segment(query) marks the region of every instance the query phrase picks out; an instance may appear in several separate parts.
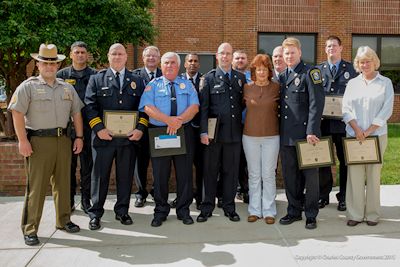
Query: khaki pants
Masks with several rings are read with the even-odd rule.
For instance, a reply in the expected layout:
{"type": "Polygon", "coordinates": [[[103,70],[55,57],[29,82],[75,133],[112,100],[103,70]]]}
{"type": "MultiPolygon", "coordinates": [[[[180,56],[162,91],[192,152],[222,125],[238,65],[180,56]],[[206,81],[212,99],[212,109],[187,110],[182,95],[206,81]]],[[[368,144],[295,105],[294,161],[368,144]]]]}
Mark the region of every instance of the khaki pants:
{"type": "Polygon", "coordinates": [[[30,141],[33,149],[33,153],[30,157],[26,159],[26,169],[27,183],[24,207],[22,217],[21,227],[24,235],[37,234],[42,213],[45,198],[49,181],[52,187],[52,193],[56,210],[56,227],[64,227],[66,223],[70,221],[70,215],[71,211],[70,204],[70,176],[71,154],[71,142],[70,138],[65,136],[59,137],[37,137],[33,136],[30,141]]]}
{"type": "MultiPolygon", "coordinates": [[[[379,220],[380,198],[380,181],[382,164],[366,164],[364,165],[352,165],[348,166],[348,173],[346,197],[347,213],[347,220],[363,221],[364,219],[375,222],[379,220]]],[[[387,135],[379,136],[379,142],[382,161],[387,144],[387,135]]]]}

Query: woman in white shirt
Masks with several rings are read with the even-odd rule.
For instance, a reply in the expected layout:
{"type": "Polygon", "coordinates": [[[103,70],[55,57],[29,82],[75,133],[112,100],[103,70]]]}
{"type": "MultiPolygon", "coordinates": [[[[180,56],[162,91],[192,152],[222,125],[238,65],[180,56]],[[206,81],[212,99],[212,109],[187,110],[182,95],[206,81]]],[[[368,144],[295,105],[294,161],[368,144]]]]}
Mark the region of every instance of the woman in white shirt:
{"type": "MultiPolygon", "coordinates": [[[[380,66],[380,61],[375,52],[369,46],[363,46],[358,48],[357,54],[354,60],[355,70],[361,74],[348,82],[344,95],[342,109],[343,115],[343,119],[346,124],[346,130],[347,136],[356,137],[360,142],[370,135],[378,136],[382,160],[387,144],[387,121],[392,114],[394,97],[393,85],[390,79],[381,75],[377,70],[380,66]]],[[[380,204],[380,177],[382,164],[364,164],[360,165],[352,165],[348,166],[348,175],[346,197],[348,226],[354,226],[366,220],[367,225],[374,226],[378,223],[380,204]]]]}

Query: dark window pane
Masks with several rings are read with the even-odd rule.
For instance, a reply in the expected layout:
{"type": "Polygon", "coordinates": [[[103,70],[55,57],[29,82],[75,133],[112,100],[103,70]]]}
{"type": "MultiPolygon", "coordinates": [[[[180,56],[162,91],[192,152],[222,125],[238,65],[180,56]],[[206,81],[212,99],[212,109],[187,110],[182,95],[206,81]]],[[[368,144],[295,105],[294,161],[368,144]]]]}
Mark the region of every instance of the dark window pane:
{"type": "Polygon", "coordinates": [[[271,56],[274,48],[281,45],[285,37],[283,34],[260,34],[259,37],[259,42],[258,46],[259,48],[258,53],[260,53],[267,54],[271,56]]]}
{"type": "Polygon", "coordinates": [[[400,65],[400,38],[392,37],[382,37],[381,59],[381,65],[390,64],[400,65]]]}
{"type": "MultiPolygon", "coordinates": [[[[200,68],[199,72],[203,74],[205,74],[212,69],[213,69],[216,67],[215,62],[215,55],[213,54],[199,54],[200,68]]],[[[186,71],[184,67],[184,64],[186,53],[184,54],[179,54],[181,61],[180,72],[178,73],[183,73],[186,71]]]]}
{"type": "Polygon", "coordinates": [[[368,46],[375,51],[378,52],[377,49],[377,37],[365,36],[353,36],[352,43],[352,58],[354,59],[357,52],[357,49],[361,46],[368,46]]]}

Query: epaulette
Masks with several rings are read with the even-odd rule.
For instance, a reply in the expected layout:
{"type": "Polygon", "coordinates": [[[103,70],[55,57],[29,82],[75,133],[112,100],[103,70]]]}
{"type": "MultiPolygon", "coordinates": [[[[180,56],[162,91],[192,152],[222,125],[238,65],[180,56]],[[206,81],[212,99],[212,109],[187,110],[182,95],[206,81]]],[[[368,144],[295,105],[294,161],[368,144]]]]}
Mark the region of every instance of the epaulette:
{"type": "Polygon", "coordinates": [[[207,73],[205,75],[213,73],[217,72],[216,71],[216,69],[213,69],[211,70],[207,73]]]}
{"type": "Polygon", "coordinates": [[[103,69],[98,72],[98,73],[102,73],[107,71],[107,69],[103,69]]]}

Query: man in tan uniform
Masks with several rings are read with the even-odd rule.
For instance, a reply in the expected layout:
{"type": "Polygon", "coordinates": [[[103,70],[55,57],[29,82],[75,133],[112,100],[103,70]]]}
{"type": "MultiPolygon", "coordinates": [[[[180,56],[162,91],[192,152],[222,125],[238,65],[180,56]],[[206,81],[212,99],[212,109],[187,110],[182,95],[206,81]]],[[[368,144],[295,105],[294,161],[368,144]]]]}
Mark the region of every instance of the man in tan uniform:
{"type": "Polygon", "coordinates": [[[73,146],[73,153],[80,154],[83,144],[83,131],[81,111],[83,104],[72,86],[60,79],[56,79],[56,73],[59,66],[58,62],[65,59],[65,55],[58,55],[56,46],[52,44],[47,45],[41,44],[38,54],[30,54],[36,60],[40,75],[36,77],[32,77],[21,83],[15,91],[8,109],[12,111],[14,126],[19,142],[19,153],[26,158],[27,187],[21,225],[26,245],[38,245],[39,241],[37,235],[47,189],[50,180],[56,211],[56,228],[71,233],[78,232],[80,227],[70,221],[70,191],[71,138],[67,136],[67,124],[72,116],[77,136],[73,146]]]}

